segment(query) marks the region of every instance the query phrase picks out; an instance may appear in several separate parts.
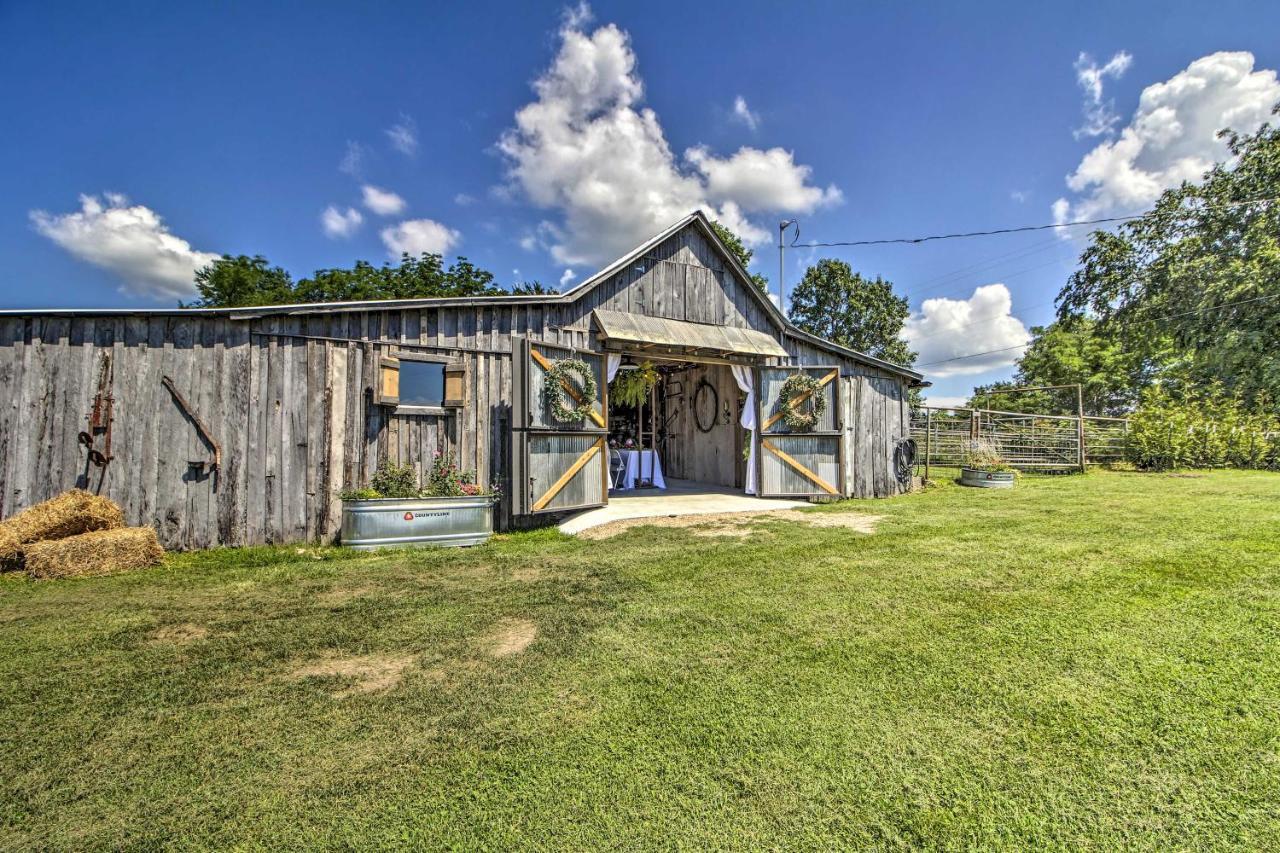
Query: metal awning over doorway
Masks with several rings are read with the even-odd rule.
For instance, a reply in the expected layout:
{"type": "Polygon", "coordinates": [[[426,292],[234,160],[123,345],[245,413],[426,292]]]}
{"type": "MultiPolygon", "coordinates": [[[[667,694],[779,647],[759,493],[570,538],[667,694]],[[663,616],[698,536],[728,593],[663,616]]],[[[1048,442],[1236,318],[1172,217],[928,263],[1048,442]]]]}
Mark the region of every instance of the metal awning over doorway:
{"type": "Polygon", "coordinates": [[[790,354],[768,333],[752,329],[675,320],[625,312],[595,309],[593,317],[601,339],[609,349],[621,349],[660,353],[712,356],[724,358],[733,356],[750,358],[767,357],[787,358],[790,354]]]}

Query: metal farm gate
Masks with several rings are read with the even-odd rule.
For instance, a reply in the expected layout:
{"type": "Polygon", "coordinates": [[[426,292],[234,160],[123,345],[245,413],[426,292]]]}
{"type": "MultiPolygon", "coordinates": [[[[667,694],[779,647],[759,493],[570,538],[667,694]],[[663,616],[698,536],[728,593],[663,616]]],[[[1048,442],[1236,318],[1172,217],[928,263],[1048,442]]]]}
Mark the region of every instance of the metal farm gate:
{"type": "Polygon", "coordinates": [[[1120,418],[1047,415],[976,409],[951,409],[922,406],[911,410],[911,430],[919,462],[947,466],[960,466],[973,442],[989,444],[1010,466],[1022,470],[1060,471],[1081,470],[1086,464],[1118,461],[1124,457],[1128,421],[1120,418]]]}

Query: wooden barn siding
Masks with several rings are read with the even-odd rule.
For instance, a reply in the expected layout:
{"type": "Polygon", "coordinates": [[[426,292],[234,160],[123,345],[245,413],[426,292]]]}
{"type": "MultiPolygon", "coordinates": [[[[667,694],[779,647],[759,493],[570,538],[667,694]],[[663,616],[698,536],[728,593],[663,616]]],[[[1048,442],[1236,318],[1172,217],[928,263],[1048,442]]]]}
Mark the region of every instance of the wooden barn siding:
{"type": "Polygon", "coordinates": [[[890,496],[905,491],[893,473],[893,454],[898,442],[909,434],[909,418],[906,383],[900,377],[853,360],[843,358],[804,341],[788,337],[783,344],[793,355],[791,363],[807,365],[837,365],[841,367],[843,403],[845,411],[845,488],[849,496],[863,498],[890,496]]]}
{"type": "Polygon", "coordinates": [[[756,287],[753,283],[741,279],[723,263],[718,253],[697,230],[685,229],[656,246],[639,261],[621,270],[566,308],[569,312],[563,325],[582,332],[589,331],[590,315],[595,308],[631,312],[677,320],[757,329],[776,333],[776,326],[763,307],[746,289],[756,287]]]}
{"type": "MultiPolygon", "coordinates": [[[[383,456],[428,470],[435,450],[452,450],[463,467],[476,469],[480,482],[500,481],[509,495],[511,334],[582,348],[588,342],[586,332],[556,328],[567,311],[563,306],[519,306],[355,312],[237,320],[228,317],[141,315],[114,317],[40,316],[0,317],[0,518],[78,485],[97,489],[98,469],[87,469],[77,440],[94,394],[101,352],[111,352],[114,363],[114,460],[105,471],[100,491],[123,505],[130,523],[154,525],[168,548],[332,540],[340,528],[339,490],[365,482],[383,456]],[[379,354],[399,344],[451,351],[469,361],[469,405],[456,416],[397,416],[370,401],[379,354]],[[223,446],[223,466],[215,475],[196,476],[187,460],[210,459],[210,452],[159,380],[168,374],[223,446]]],[[[510,526],[510,506],[503,501],[499,526],[510,526]]]]}
{"type": "Polygon", "coordinates": [[[739,415],[736,403],[740,392],[729,367],[721,365],[701,365],[678,375],[684,386],[684,396],[668,400],[668,436],[663,463],[665,476],[733,487],[740,477],[739,470],[742,466],[739,415]],[[716,390],[719,402],[714,425],[709,432],[703,433],[697,428],[693,402],[699,382],[704,377],[716,390]],[[731,412],[727,423],[723,415],[726,404],[731,412]]]}

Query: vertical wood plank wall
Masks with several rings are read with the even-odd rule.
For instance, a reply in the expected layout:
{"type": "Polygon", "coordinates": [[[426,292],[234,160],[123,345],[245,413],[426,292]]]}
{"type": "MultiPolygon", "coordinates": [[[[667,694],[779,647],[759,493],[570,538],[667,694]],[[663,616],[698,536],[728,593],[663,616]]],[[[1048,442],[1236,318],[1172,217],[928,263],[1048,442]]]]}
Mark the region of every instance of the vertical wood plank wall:
{"type": "MultiPolygon", "coordinates": [[[[340,310],[252,317],[226,314],[31,315],[0,317],[0,519],[76,485],[97,489],[99,470],[87,466],[77,439],[92,402],[102,352],[114,361],[114,460],[106,469],[100,491],[121,504],[130,523],[154,525],[168,548],[334,540],[339,532],[340,490],[365,483],[382,457],[427,469],[436,450],[450,451],[484,483],[498,481],[509,496],[513,334],[554,345],[595,348],[589,313],[596,307],[778,332],[770,317],[699,232],[686,228],[573,303],[526,302],[400,310],[340,310]],[[450,352],[469,361],[468,405],[452,416],[398,416],[371,401],[379,357],[395,345],[450,352]],[[221,471],[201,475],[188,461],[210,459],[210,451],[160,381],[168,375],[223,446],[221,471]]],[[[899,491],[890,469],[894,443],[908,432],[902,380],[785,336],[794,364],[841,364],[845,404],[847,482],[853,496],[879,496],[899,491]]],[[[731,484],[731,451],[711,471],[686,458],[678,464],[686,475],[731,484]]],[[[736,399],[736,386],[727,368],[716,368],[722,401],[736,399]]],[[[502,501],[498,526],[511,526],[511,502],[502,501]]]]}
{"type": "Polygon", "coordinates": [[[738,403],[740,392],[729,366],[705,364],[697,366],[678,375],[684,391],[683,396],[667,401],[668,435],[663,462],[665,476],[731,487],[735,486],[742,465],[738,403]],[[705,433],[698,428],[694,408],[695,393],[702,377],[714,387],[719,401],[711,430],[705,433]],[[724,414],[728,405],[728,419],[724,414]]]}

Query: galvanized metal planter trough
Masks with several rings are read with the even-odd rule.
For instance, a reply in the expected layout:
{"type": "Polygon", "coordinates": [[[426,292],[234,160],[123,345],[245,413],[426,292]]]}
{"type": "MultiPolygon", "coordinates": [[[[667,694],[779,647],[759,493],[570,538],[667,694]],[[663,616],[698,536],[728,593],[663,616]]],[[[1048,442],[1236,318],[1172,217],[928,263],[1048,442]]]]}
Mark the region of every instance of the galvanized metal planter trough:
{"type": "Polygon", "coordinates": [[[963,466],[960,481],[962,485],[976,487],[1006,489],[1013,488],[1015,480],[1015,473],[1011,471],[995,472],[989,472],[963,466]]]}
{"type": "Polygon", "coordinates": [[[388,547],[440,546],[467,546],[485,543],[493,532],[492,508],[495,500],[489,495],[477,496],[415,498],[409,499],[387,498],[343,501],[341,520],[341,544],[358,550],[371,550],[388,547]]]}

